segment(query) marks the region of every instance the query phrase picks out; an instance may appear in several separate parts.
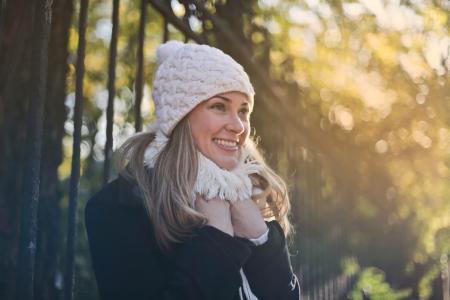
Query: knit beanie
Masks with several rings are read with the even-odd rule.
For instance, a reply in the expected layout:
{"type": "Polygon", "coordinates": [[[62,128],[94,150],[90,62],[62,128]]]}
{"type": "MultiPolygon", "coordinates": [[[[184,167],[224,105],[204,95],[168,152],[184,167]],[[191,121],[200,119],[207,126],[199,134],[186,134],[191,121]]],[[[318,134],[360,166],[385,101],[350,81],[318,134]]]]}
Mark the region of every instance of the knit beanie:
{"type": "Polygon", "coordinates": [[[158,68],[154,79],[152,96],[155,104],[158,128],[168,137],[181,119],[202,102],[221,93],[235,91],[245,93],[252,105],[255,93],[248,76],[241,65],[228,55],[216,48],[207,45],[187,44],[176,41],[170,41],[161,45],[157,49],[157,58],[158,68]]]}

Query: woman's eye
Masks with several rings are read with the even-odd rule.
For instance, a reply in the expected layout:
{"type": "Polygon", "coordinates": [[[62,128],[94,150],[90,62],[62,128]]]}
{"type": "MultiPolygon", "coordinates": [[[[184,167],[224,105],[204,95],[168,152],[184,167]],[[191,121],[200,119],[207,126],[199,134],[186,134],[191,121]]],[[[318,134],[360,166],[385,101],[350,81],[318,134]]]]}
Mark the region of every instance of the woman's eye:
{"type": "Polygon", "coordinates": [[[240,110],[240,114],[243,114],[241,115],[247,116],[249,113],[249,109],[245,108],[240,110]]]}
{"type": "Polygon", "coordinates": [[[214,104],[210,107],[213,109],[221,111],[225,111],[225,105],[220,103],[215,103],[217,104],[214,104]]]}

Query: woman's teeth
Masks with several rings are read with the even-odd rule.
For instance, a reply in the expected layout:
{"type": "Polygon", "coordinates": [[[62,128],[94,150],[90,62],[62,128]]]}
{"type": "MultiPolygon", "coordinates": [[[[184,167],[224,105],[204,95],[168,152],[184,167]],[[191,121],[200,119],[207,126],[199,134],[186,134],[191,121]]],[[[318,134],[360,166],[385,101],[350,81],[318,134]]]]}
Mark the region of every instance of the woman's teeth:
{"type": "Polygon", "coordinates": [[[219,139],[214,139],[215,142],[221,145],[228,146],[237,146],[237,142],[236,141],[232,141],[219,139]]]}

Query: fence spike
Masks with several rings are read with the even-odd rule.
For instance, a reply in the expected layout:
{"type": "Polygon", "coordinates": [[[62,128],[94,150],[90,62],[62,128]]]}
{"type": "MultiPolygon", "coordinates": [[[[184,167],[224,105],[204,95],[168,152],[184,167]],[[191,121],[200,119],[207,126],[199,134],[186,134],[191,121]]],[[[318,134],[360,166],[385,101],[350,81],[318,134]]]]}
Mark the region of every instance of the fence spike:
{"type": "Polygon", "coordinates": [[[119,26],[119,12],[120,0],[113,0],[112,23],[112,34],[110,44],[109,61],[108,84],[108,94],[107,117],[106,138],[106,142],[104,152],[105,156],[104,165],[104,185],[108,183],[110,174],[111,165],[111,161],[113,141],[113,132],[114,110],[114,101],[116,89],[115,88],[116,66],[117,49],[117,45],[119,26]]]}

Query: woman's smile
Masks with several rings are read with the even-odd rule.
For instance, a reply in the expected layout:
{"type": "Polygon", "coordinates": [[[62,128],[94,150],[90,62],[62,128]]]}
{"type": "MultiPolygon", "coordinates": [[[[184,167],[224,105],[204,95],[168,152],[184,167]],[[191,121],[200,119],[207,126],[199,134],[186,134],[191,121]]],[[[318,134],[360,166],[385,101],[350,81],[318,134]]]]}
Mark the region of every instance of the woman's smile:
{"type": "Polygon", "coordinates": [[[240,141],[223,139],[218,138],[214,138],[213,141],[219,148],[225,151],[230,152],[234,152],[239,150],[238,143],[240,141]]]}

